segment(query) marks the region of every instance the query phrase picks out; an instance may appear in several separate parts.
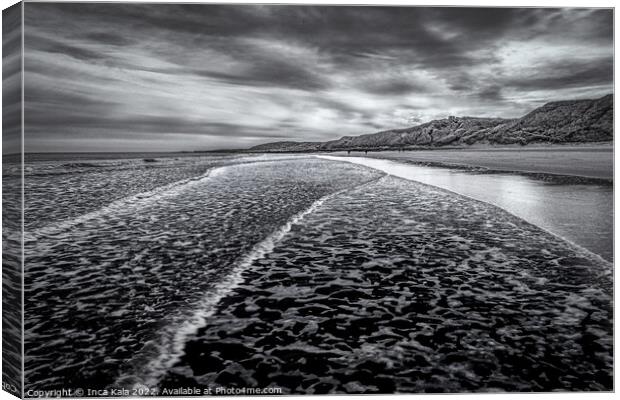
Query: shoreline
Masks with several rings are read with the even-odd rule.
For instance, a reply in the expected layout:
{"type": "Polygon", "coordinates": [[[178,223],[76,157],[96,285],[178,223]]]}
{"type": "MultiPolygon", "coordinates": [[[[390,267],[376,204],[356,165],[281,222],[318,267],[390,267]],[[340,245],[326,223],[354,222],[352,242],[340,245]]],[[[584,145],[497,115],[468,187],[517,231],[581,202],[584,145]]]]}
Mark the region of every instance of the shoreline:
{"type": "Polygon", "coordinates": [[[350,155],[347,151],[336,152],[327,154],[337,157],[344,157],[349,156],[388,160],[405,164],[463,170],[474,173],[489,174],[516,174],[548,182],[570,184],[597,184],[612,185],[614,168],[613,157],[613,146],[609,145],[572,146],[568,148],[563,146],[522,148],[479,148],[407,151],[371,151],[367,153],[351,151],[350,155]]]}
{"type": "MultiPolygon", "coordinates": [[[[374,157],[368,157],[366,158],[382,159],[410,165],[460,170],[467,172],[479,174],[496,174],[519,175],[547,182],[561,184],[590,184],[613,185],[613,178],[596,177],[581,175],[567,175],[548,172],[543,172],[523,170],[503,169],[492,169],[477,165],[461,164],[455,164],[439,162],[430,162],[407,160],[397,160],[388,158],[374,157]]],[[[332,155],[335,157],[347,157],[340,155],[332,155]]],[[[358,156],[362,158],[367,156],[358,156]]]]}

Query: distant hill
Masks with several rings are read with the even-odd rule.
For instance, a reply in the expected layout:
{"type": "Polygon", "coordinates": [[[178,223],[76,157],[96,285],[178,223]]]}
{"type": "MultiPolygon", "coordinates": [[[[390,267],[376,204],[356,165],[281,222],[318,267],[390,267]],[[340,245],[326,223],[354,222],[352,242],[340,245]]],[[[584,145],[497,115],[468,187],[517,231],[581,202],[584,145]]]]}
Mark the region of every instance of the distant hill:
{"type": "Polygon", "coordinates": [[[357,136],[345,136],[339,139],[325,142],[275,142],[252,147],[250,151],[273,152],[295,152],[399,148],[420,147],[465,146],[476,144],[519,144],[526,145],[532,143],[576,143],[608,141],[613,140],[613,96],[610,94],[599,99],[550,102],[520,118],[516,119],[461,117],[450,117],[407,128],[389,130],[357,136]]]}
{"type": "Polygon", "coordinates": [[[317,150],[322,143],[320,142],[306,142],[284,141],[274,142],[258,145],[251,148],[250,150],[254,151],[277,152],[277,151],[290,152],[317,150]]]}

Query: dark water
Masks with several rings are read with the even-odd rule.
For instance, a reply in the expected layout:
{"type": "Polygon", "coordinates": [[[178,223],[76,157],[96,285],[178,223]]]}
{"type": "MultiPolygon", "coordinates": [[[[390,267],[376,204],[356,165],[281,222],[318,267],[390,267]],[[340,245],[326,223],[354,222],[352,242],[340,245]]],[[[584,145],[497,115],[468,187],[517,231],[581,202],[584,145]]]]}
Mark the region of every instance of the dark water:
{"type": "Polygon", "coordinates": [[[37,154],[27,156],[25,169],[26,185],[25,189],[26,219],[25,223],[27,230],[45,227],[62,222],[73,221],[94,211],[100,214],[110,212],[109,208],[117,205],[116,201],[123,200],[118,205],[121,210],[132,203],[141,206],[140,200],[161,192],[173,190],[175,186],[181,187],[190,180],[199,178],[212,168],[238,162],[247,162],[253,158],[246,158],[242,161],[235,161],[241,157],[228,155],[172,157],[153,158],[153,153],[146,153],[142,155],[127,154],[122,158],[113,158],[109,155],[93,154],[70,155],[64,154],[37,154]]]}
{"type": "Polygon", "coordinates": [[[160,158],[155,163],[133,158],[102,160],[40,160],[28,162],[26,177],[26,353],[26,389],[129,387],[169,388],[181,386],[280,387],[285,393],[406,392],[477,390],[609,390],[611,386],[612,348],[611,265],[493,206],[353,164],[307,157],[223,156],[160,158]]]}
{"type": "Polygon", "coordinates": [[[14,169],[15,163],[19,163],[19,159],[4,155],[2,169],[2,311],[2,349],[3,353],[2,376],[5,390],[17,395],[21,392],[22,346],[21,342],[22,338],[22,237],[22,202],[21,169],[14,169]]]}
{"type": "MultiPolygon", "coordinates": [[[[191,329],[193,314],[202,307],[203,298],[228,276],[239,261],[254,246],[282,227],[294,215],[306,209],[323,196],[374,178],[378,174],[357,166],[346,167],[339,176],[330,172],[330,162],[315,159],[271,162],[256,162],[208,159],[198,167],[192,164],[166,167],[135,173],[135,168],[117,168],[112,183],[123,185],[115,195],[130,195],[94,211],[89,197],[100,198],[84,189],[94,182],[103,186],[101,172],[87,173],[85,177],[71,176],[78,190],[72,194],[59,190],[52,182],[48,183],[55,205],[38,218],[30,214],[27,225],[34,227],[26,233],[26,357],[27,383],[38,388],[63,387],[106,387],[121,378],[123,386],[141,381],[161,364],[178,343],[178,330],[191,329]],[[173,173],[182,181],[137,196],[126,192],[137,186],[149,190],[151,181],[164,182],[173,173]],[[58,222],[43,223],[55,211],[58,222]],[[63,207],[78,203],[81,211],[63,207]],[[186,179],[194,171],[201,175],[186,179]],[[208,166],[230,164],[216,169],[208,166]]],[[[33,179],[33,184],[42,185],[44,181],[33,179]]]]}

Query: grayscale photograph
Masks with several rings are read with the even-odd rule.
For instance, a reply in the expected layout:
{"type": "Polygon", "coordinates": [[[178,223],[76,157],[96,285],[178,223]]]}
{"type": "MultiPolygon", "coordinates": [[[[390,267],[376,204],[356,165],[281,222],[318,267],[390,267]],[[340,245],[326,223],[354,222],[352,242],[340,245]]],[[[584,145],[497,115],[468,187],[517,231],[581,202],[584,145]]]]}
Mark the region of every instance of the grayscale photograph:
{"type": "Polygon", "coordinates": [[[3,10],[3,389],[22,397],[84,397],[613,391],[613,202],[614,12],[612,8],[525,8],[95,2],[24,2],[3,10]]]}

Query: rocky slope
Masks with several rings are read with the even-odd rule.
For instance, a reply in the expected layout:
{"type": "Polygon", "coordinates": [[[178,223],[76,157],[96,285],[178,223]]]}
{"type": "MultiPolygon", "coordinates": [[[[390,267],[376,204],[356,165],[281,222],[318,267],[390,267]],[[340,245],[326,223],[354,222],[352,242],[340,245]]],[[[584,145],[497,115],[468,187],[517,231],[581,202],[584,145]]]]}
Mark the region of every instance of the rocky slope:
{"type": "Polygon", "coordinates": [[[591,142],[609,141],[613,140],[613,97],[611,94],[598,99],[550,102],[520,118],[516,119],[461,117],[450,117],[403,129],[396,129],[358,136],[345,136],[336,140],[325,142],[281,142],[269,143],[253,147],[250,151],[284,152],[378,149],[421,147],[464,146],[478,144],[513,144],[591,142]]]}

